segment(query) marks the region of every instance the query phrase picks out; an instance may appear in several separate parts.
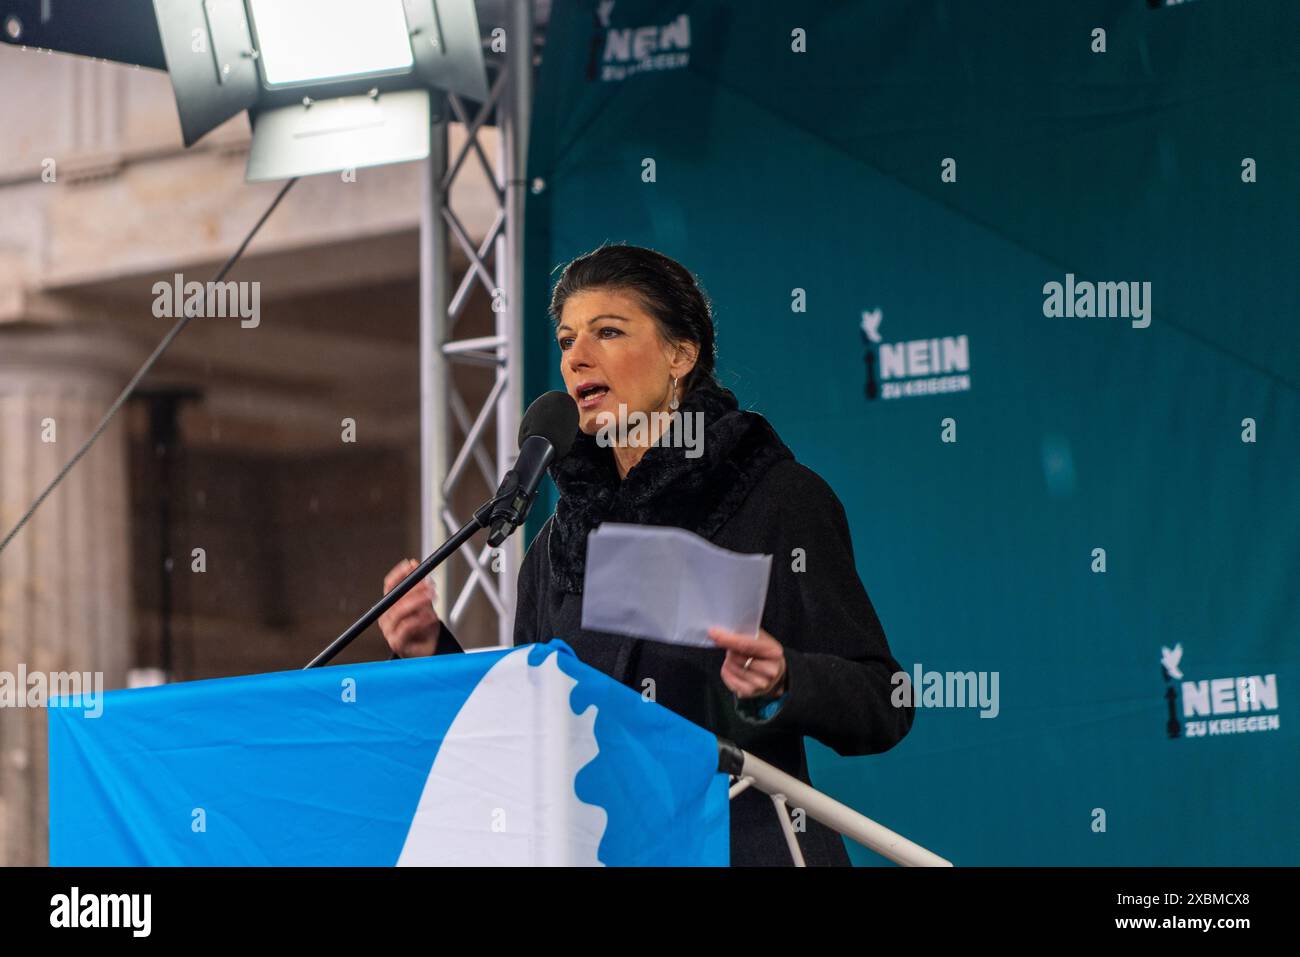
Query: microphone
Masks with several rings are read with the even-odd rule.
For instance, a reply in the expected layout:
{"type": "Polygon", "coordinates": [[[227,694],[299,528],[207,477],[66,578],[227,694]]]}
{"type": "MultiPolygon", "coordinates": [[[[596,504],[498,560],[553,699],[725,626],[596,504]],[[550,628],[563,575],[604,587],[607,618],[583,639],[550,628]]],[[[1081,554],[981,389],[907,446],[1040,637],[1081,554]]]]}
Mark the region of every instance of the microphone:
{"type": "Polygon", "coordinates": [[[528,408],[521,423],[519,433],[519,453],[515,465],[504,476],[497,492],[498,503],[491,512],[488,545],[496,548],[526,519],[542,479],[550,464],[568,454],[576,437],[579,419],[577,404],[565,391],[550,391],[538,397],[528,408]]]}

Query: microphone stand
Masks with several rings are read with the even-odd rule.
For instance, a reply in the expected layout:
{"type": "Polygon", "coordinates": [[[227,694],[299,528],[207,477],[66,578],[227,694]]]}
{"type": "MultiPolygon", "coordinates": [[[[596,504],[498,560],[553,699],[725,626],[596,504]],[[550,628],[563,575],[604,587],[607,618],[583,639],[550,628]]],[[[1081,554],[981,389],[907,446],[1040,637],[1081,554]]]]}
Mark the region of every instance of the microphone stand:
{"type": "Polygon", "coordinates": [[[497,510],[515,494],[516,490],[512,482],[504,482],[505,488],[474,512],[473,517],[345,631],[305,666],[304,670],[322,666],[328,663],[357,637],[373,624],[390,607],[452,554],[479,530],[490,526],[497,510]]]}

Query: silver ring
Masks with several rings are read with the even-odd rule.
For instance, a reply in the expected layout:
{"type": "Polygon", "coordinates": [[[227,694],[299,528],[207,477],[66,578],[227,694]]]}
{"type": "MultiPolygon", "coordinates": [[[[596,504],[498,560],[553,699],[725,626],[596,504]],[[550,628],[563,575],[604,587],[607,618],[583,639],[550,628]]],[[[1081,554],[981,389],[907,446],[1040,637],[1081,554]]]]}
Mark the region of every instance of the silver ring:
{"type": "Polygon", "coordinates": [[[742,670],[748,670],[753,660],[754,660],[751,655],[746,661],[742,667],[742,670]]]}

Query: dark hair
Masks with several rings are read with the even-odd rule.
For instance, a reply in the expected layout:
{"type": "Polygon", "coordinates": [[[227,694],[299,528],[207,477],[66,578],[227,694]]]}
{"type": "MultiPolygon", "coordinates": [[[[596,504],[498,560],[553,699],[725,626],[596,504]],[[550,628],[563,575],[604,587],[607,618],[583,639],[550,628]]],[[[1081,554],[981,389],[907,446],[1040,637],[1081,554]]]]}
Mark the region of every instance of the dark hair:
{"type": "Polygon", "coordinates": [[[664,338],[670,342],[688,341],[698,346],[698,355],[694,368],[683,380],[682,393],[687,393],[699,383],[715,385],[716,343],[711,307],[707,295],[694,276],[678,262],[651,249],[627,244],[606,244],[569,262],[553,290],[549,311],[553,324],[559,324],[565,303],[573,294],[594,289],[623,290],[635,295],[657,323],[664,338]]]}

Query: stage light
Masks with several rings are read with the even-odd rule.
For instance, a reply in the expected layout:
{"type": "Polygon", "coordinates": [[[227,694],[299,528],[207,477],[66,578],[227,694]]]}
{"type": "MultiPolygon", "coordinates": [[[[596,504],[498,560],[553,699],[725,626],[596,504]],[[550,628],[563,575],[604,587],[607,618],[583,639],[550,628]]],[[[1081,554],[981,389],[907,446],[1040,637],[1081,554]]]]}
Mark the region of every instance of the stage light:
{"type": "Polygon", "coordinates": [[[488,98],[487,80],[474,0],[151,0],[94,0],[0,0],[0,42],[32,45],[168,70],[172,83],[186,147],[239,113],[247,110],[254,133],[245,177],[250,181],[285,178],[427,158],[431,122],[446,115],[445,93],[480,102],[488,98]]]}

